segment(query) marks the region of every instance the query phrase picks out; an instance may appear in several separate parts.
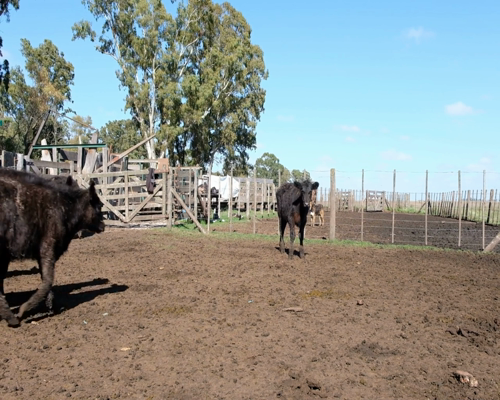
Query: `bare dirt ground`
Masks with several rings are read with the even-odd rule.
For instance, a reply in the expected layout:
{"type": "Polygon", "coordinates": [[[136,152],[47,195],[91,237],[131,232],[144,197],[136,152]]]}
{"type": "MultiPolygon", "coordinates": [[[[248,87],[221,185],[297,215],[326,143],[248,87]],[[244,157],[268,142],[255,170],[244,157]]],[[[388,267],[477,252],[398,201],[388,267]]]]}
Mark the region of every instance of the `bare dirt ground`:
{"type": "MultiPolygon", "coordinates": [[[[188,234],[161,229],[112,231],[75,241],[57,264],[55,294],[63,310],[52,317],[39,313],[14,330],[0,320],[0,399],[317,399],[463,399],[488,400],[500,399],[500,255],[467,252],[371,248],[305,242],[306,260],[288,260],[286,254],[279,254],[277,237],[267,237],[188,234]],[[476,389],[460,382],[452,375],[457,369],[469,372],[479,381],[476,389]]],[[[13,263],[5,283],[7,298],[13,308],[19,306],[39,284],[40,279],[34,261],[13,263]]],[[[307,228],[308,235],[321,237],[320,228],[307,228]]],[[[238,224],[237,230],[251,229],[251,225],[238,224]]]]}

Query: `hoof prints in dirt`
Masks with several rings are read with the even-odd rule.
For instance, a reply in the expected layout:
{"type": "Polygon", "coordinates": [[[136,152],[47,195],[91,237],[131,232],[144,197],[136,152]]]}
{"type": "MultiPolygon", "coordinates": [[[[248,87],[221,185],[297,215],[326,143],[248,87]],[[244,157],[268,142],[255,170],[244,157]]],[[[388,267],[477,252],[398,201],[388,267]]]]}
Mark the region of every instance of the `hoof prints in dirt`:
{"type": "Polygon", "coordinates": [[[280,389],[277,394],[277,398],[287,400],[294,400],[316,398],[328,398],[327,390],[319,381],[314,378],[303,377],[301,373],[291,372],[289,374],[289,378],[284,380],[280,386],[280,389]]]}

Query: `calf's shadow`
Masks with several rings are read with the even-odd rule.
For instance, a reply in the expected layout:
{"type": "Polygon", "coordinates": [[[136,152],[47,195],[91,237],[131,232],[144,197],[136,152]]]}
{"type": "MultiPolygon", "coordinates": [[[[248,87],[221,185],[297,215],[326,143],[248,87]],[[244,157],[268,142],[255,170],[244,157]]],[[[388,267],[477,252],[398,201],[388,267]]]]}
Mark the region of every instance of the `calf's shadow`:
{"type": "MultiPolygon", "coordinates": [[[[89,281],[53,286],[52,290],[54,293],[54,315],[76,307],[82,304],[93,300],[97,297],[106,294],[117,293],[126,291],[129,287],[125,285],[112,284],[106,287],[75,293],[71,293],[80,290],[84,288],[109,284],[109,280],[104,278],[97,278],[89,281]]],[[[31,291],[13,292],[6,294],[6,299],[11,307],[15,308],[14,312],[17,312],[19,307],[26,301],[27,301],[36,290],[29,290],[31,291]]],[[[31,311],[27,317],[22,319],[28,322],[41,320],[49,316],[44,302],[38,307],[31,311]]]]}

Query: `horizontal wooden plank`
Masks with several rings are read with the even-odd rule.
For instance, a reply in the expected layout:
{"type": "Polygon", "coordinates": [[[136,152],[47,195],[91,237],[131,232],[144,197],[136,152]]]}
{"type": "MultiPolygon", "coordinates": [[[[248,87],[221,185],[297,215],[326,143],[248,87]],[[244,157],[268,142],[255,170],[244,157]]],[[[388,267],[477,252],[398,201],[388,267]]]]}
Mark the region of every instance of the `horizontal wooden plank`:
{"type": "Polygon", "coordinates": [[[39,168],[50,168],[65,169],[70,170],[71,164],[70,162],[54,162],[39,160],[29,160],[34,163],[33,164],[39,168]]]}

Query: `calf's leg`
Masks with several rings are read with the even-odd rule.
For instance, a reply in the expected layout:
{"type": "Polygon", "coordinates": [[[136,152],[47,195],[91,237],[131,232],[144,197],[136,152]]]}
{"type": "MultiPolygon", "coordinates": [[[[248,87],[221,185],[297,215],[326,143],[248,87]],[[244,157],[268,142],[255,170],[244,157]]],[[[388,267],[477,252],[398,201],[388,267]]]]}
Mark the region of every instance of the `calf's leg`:
{"type": "MultiPolygon", "coordinates": [[[[45,302],[47,308],[49,312],[49,314],[54,314],[54,294],[52,288],[47,295],[45,302]]],[[[43,281],[43,272],[42,263],[40,259],[38,261],[39,269],[41,277],[42,283],[43,281]]]]}
{"type": "Polygon", "coordinates": [[[8,269],[9,259],[5,256],[5,252],[1,251],[0,254],[0,314],[0,318],[6,320],[9,326],[15,327],[19,326],[19,319],[14,315],[10,309],[9,305],[4,295],[4,281],[8,269]]]}
{"type": "Polygon", "coordinates": [[[42,283],[38,290],[24,303],[21,306],[17,317],[21,319],[29,311],[36,307],[45,299],[46,299],[52,287],[54,279],[55,259],[54,260],[53,244],[50,242],[42,243],[41,258],[41,265],[42,283]]]}
{"type": "Polygon", "coordinates": [[[302,222],[299,228],[299,234],[300,248],[299,246],[300,258],[304,259],[303,258],[305,257],[303,244],[305,227],[306,224],[302,222]]]}
{"type": "Polygon", "coordinates": [[[280,252],[283,253],[285,252],[284,233],[286,226],[287,221],[285,219],[280,217],[279,219],[280,223],[279,229],[280,231],[280,252]]]}
{"type": "Polygon", "coordinates": [[[290,244],[289,255],[289,259],[293,259],[294,251],[295,230],[295,221],[293,217],[294,216],[290,216],[288,221],[290,228],[290,244]]]}

